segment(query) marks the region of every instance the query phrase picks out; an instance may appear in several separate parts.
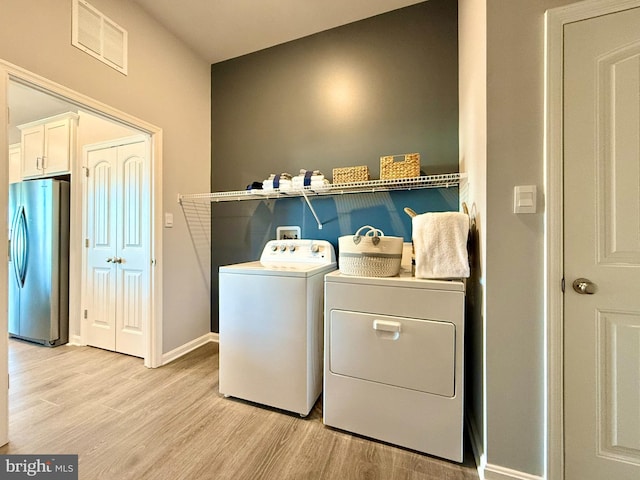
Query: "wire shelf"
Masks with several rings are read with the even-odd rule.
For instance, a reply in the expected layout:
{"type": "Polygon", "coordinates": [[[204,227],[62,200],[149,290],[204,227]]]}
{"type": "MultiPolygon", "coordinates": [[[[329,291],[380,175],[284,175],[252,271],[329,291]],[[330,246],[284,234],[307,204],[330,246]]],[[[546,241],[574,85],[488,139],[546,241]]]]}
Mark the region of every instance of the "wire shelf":
{"type": "Polygon", "coordinates": [[[434,188],[447,188],[459,185],[465,174],[455,173],[396,179],[374,180],[334,184],[330,184],[318,189],[308,187],[283,191],[278,189],[270,190],[248,190],[178,195],[179,202],[186,200],[209,200],[213,202],[220,202],[303,197],[308,197],[328,195],[339,195],[353,193],[365,193],[434,188]]]}

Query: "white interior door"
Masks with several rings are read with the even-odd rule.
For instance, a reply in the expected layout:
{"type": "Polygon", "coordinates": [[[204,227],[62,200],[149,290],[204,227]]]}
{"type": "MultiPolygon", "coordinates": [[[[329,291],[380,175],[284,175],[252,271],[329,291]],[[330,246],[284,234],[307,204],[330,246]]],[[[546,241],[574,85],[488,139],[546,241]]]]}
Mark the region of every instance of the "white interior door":
{"type": "Polygon", "coordinates": [[[566,290],[564,298],[564,350],[565,480],[640,479],[640,9],[636,8],[565,25],[564,56],[564,249],[566,290]],[[572,283],[581,277],[583,281],[574,289],[572,283]]]}
{"type": "Polygon", "coordinates": [[[86,158],[89,174],[87,184],[87,216],[86,309],[87,344],[140,357],[144,357],[144,334],[148,319],[150,291],[150,255],[149,251],[150,217],[148,161],[147,156],[148,148],[146,140],[139,140],[132,143],[111,142],[107,145],[94,146],[86,149],[86,158]]]}

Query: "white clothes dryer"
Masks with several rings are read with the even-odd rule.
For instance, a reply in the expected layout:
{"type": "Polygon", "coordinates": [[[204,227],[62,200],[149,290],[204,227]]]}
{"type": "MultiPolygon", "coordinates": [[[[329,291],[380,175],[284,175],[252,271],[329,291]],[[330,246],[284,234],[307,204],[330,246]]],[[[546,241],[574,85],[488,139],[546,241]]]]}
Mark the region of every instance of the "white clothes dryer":
{"type": "Polygon", "coordinates": [[[325,276],[325,341],[323,419],[326,425],[459,462],[463,460],[464,285],[463,281],[443,281],[418,279],[406,273],[393,277],[382,278],[347,276],[337,271],[325,276]]]}
{"type": "Polygon", "coordinates": [[[297,413],[303,416],[308,415],[322,391],[323,345],[324,275],[336,269],[336,261],[333,247],[329,242],[321,240],[272,240],[266,244],[259,261],[223,266],[219,270],[219,390],[222,394],[297,413]]]}

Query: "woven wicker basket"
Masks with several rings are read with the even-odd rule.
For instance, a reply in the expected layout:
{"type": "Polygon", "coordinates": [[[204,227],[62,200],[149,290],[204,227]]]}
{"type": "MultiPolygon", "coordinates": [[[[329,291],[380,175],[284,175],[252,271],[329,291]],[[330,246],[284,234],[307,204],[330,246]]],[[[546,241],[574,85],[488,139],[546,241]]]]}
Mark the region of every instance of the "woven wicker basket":
{"type": "Polygon", "coordinates": [[[380,157],[380,178],[384,180],[389,179],[395,179],[416,177],[420,176],[420,153],[412,153],[411,154],[384,156],[380,157]],[[402,156],[402,160],[398,160],[396,159],[402,156]]]}
{"type": "Polygon", "coordinates": [[[397,275],[400,271],[403,243],[403,237],[384,236],[382,231],[371,226],[365,225],[358,230],[354,235],[341,236],[338,240],[339,258],[339,271],[346,275],[377,277],[385,277],[397,275]]]}
{"type": "Polygon", "coordinates": [[[352,166],[354,167],[349,167],[333,168],[333,183],[347,183],[365,181],[369,180],[369,170],[367,166],[352,166]]]}
{"type": "Polygon", "coordinates": [[[340,257],[340,272],[346,275],[353,276],[380,277],[388,277],[397,275],[399,273],[401,264],[401,258],[384,258],[372,256],[370,257],[361,256],[357,257],[343,254],[340,257]]]}

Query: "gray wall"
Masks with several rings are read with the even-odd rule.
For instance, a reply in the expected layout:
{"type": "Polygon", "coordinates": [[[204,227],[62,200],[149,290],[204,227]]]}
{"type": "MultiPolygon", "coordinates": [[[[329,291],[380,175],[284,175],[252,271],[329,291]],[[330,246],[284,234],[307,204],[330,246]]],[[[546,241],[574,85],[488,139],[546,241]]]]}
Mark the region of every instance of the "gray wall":
{"type": "Polygon", "coordinates": [[[565,0],[487,0],[487,216],[485,225],[486,247],[486,451],[489,466],[496,465],[540,476],[544,475],[544,385],[545,369],[544,354],[544,107],[544,13],[546,9],[569,3],[565,0]],[[512,210],[514,185],[536,185],[541,193],[538,213],[533,215],[515,215],[512,210]]]}
{"type": "MultiPolygon", "coordinates": [[[[334,29],[238,58],[212,65],[212,155],[211,182],[213,191],[241,190],[254,181],[262,181],[271,173],[288,172],[295,175],[302,169],[319,169],[330,179],[334,167],[368,165],[372,178],[379,178],[379,159],[381,155],[420,152],[423,172],[427,174],[458,172],[458,106],[457,3],[449,0],[431,0],[426,2],[334,29]]],[[[387,235],[403,236],[410,241],[410,223],[401,208],[408,206],[419,212],[429,211],[458,210],[458,189],[356,195],[312,200],[324,225],[320,231],[301,199],[213,204],[212,209],[212,326],[212,331],[218,332],[217,271],[220,265],[256,260],[265,242],[274,237],[277,225],[301,225],[303,238],[327,239],[336,245],[338,236],[353,233],[360,225],[371,224],[383,229],[387,235]]]]}
{"type": "Polygon", "coordinates": [[[481,219],[480,242],[487,255],[483,264],[484,296],[478,303],[484,307],[484,369],[484,420],[476,419],[484,437],[485,475],[487,479],[505,478],[507,473],[513,473],[513,478],[545,477],[545,409],[544,216],[544,14],[547,9],[563,6],[575,2],[565,0],[460,0],[461,8],[482,20],[482,3],[486,8],[486,31],[474,31],[471,25],[460,36],[477,34],[479,48],[486,44],[486,71],[476,64],[474,58],[467,58],[461,69],[478,75],[477,81],[485,85],[486,104],[482,105],[482,92],[461,105],[461,116],[480,115],[470,123],[485,131],[479,134],[470,129],[460,143],[465,144],[467,171],[474,172],[474,195],[480,205],[481,219]],[[537,185],[539,198],[537,215],[517,215],[512,212],[513,188],[517,185],[537,185]],[[477,175],[487,174],[485,184],[477,175]],[[486,139],[477,141],[485,133],[486,139]]]}
{"type": "Polygon", "coordinates": [[[288,172],[296,175],[301,168],[322,170],[329,178],[334,167],[368,165],[373,179],[379,177],[379,157],[383,155],[418,152],[422,155],[423,170],[427,173],[445,173],[458,171],[457,33],[457,3],[449,0],[432,0],[217,64],[212,65],[212,190],[239,190],[255,180],[261,181],[271,173],[288,172]]]}
{"type": "MultiPolygon", "coordinates": [[[[210,163],[210,66],[151,18],[134,2],[126,0],[92,0],[91,4],[128,31],[129,59],[129,74],[124,76],[71,45],[71,0],[2,0],[0,10],[0,58],[157,126],[163,129],[162,186],[163,210],[174,214],[174,228],[164,230],[160,242],[163,249],[163,258],[158,259],[162,272],[163,296],[163,354],[209,333],[209,285],[204,281],[185,221],[176,199],[178,193],[196,193],[209,191],[210,163]]],[[[157,220],[161,222],[162,212],[158,212],[157,220]]]]}

